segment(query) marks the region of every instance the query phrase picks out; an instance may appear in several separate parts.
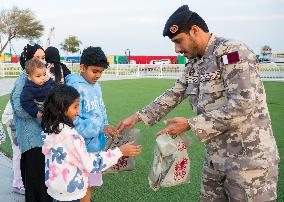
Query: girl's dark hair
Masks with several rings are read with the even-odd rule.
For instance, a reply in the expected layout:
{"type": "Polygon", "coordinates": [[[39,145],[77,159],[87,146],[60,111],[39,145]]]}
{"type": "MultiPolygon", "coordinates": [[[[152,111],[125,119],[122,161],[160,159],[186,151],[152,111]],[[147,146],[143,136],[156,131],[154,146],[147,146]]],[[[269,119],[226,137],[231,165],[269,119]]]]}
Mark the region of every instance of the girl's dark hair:
{"type": "Polygon", "coordinates": [[[32,45],[27,44],[24,48],[23,51],[20,56],[20,64],[23,70],[24,68],[25,70],[25,65],[26,61],[27,61],[33,58],[35,53],[38,49],[42,49],[43,51],[43,49],[40,45],[36,44],[35,43],[32,47],[32,45]]]}
{"type": "Polygon", "coordinates": [[[61,132],[61,128],[59,128],[59,124],[62,123],[67,125],[71,127],[74,127],[73,122],[72,120],[68,118],[65,114],[70,106],[75,100],[76,99],[80,97],[80,95],[76,89],[70,86],[64,85],[65,84],[60,84],[56,86],[49,92],[49,93],[44,103],[44,106],[42,119],[41,126],[44,132],[47,133],[55,133],[57,134],[61,132]]]}
{"type": "Polygon", "coordinates": [[[105,55],[101,48],[102,47],[93,47],[91,46],[85,49],[84,49],[80,59],[80,64],[82,64],[88,67],[89,66],[95,66],[102,67],[106,69],[108,68],[109,64],[105,55]]]}
{"type": "Polygon", "coordinates": [[[56,83],[60,83],[62,75],[61,72],[61,68],[62,70],[63,75],[64,79],[68,74],[72,73],[71,72],[67,67],[66,65],[60,62],[60,57],[59,50],[55,47],[48,47],[45,51],[45,59],[47,63],[52,63],[54,66],[55,67],[51,69],[51,74],[52,72],[55,76],[55,81],[56,83]]]}

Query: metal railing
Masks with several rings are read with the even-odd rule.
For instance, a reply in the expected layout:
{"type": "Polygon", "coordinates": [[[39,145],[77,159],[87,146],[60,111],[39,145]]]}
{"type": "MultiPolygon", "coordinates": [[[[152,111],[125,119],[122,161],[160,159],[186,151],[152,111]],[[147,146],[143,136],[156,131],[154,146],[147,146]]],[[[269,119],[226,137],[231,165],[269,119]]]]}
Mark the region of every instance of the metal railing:
{"type": "Polygon", "coordinates": [[[0,77],[15,77],[19,75],[21,73],[22,69],[20,65],[19,64],[11,63],[0,63],[0,77]]]}
{"type": "Polygon", "coordinates": [[[259,68],[258,70],[259,74],[262,79],[263,80],[267,80],[276,81],[280,80],[284,81],[284,64],[282,63],[277,63],[276,65],[274,64],[272,68],[270,65],[271,64],[259,64],[259,68]]]}
{"type": "MultiPolygon", "coordinates": [[[[142,64],[136,65],[130,64],[112,64],[109,68],[104,71],[104,74],[108,75],[121,76],[125,76],[148,77],[176,77],[180,75],[183,71],[185,67],[184,65],[176,64],[166,64],[160,65],[142,64]]],[[[0,63],[0,77],[14,77],[19,75],[22,70],[20,65],[19,64],[7,63],[0,63]]],[[[66,65],[73,73],[77,73],[81,70],[79,68],[80,64],[78,63],[66,63],[66,65]]]]}
{"type": "MultiPolygon", "coordinates": [[[[161,64],[157,65],[153,64],[112,64],[109,68],[104,71],[104,75],[110,75],[120,77],[118,76],[143,77],[166,78],[175,78],[181,75],[184,70],[185,65],[177,64],[161,64]]],[[[280,63],[277,63],[277,67],[273,66],[272,68],[269,64],[259,64],[259,74],[263,80],[276,80],[274,81],[283,80],[284,82],[284,64],[280,63]]],[[[0,77],[15,77],[19,75],[22,70],[19,64],[11,63],[0,63],[0,77]]],[[[79,63],[66,63],[67,67],[74,73],[79,71],[79,63]]]]}

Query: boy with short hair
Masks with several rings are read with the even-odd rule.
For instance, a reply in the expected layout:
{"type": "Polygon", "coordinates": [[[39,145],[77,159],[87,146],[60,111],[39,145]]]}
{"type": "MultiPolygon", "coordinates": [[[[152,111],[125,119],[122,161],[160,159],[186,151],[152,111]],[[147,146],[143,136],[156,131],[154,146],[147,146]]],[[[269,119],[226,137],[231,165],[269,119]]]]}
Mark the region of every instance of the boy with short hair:
{"type": "MultiPolygon", "coordinates": [[[[113,136],[118,134],[116,130],[108,124],[108,120],[105,107],[102,96],[101,87],[97,81],[101,76],[103,71],[108,68],[109,64],[106,57],[104,53],[100,47],[87,47],[83,52],[80,61],[80,74],[71,74],[66,77],[66,84],[72,86],[77,89],[80,94],[80,105],[81,111],[77,118],[74,122],[75,128],[78,133],[83,136],[89,153],[98,152],[104,150],[107,138],[106,135],[110,135],[113,136]]],[[[92,191],[94,186],[102,186],[102,174],[91,174],[89,177],[89,187],[85,197],[80,201],[90,201],[92,191]]]]}

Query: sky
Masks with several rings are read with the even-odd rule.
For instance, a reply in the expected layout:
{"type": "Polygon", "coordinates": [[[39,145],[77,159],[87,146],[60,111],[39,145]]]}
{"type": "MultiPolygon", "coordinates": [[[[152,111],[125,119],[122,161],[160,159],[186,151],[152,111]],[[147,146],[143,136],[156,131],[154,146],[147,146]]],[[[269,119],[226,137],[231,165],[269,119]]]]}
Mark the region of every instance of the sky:
{"type": "MultiPolygon", "coordinates": [[[[198,13],[207,22],[210,32],[222,37],[236,39],[244,42],[249,46],[258,54],[263,45],[269,45],[273,52],[284,52],[284,0],[240,0],[236,1],[228,0],[194,0],[190,1],[180,0],[92,0],[50,0],[46,1],[36,0],[0,0],[0,10],[5,9],[9,9],[14,6],[31,9],[45,27],[44,34],[39,40],[44,44],[47,38],[50,27],[55,26],[55,38],[51,41],[51,45],[60,48],[59,44],[66,38],[71,35],[77,36],[82,43],[80,49],[90,46],[101,46],[104,51],[107,55],[124,55],[125,50],[129,49],[132,55],[177,55],[174,51],[174,45],[169,39],[162,36],[164,25],[170,15],[181,5],[187,4],[191,10],[198,13]]],[[[29,41],[26,39],[14,39],[12,43],[14,47],[16,54],[20,54],[24,46],[29,41]]],[[[2,35],[2,45],[6,37],[2,35]]],[[[9,45],[5,52],[9,52],[9,45]]],[[[61,54],[66,54],[62,50],[61,54]]]]}

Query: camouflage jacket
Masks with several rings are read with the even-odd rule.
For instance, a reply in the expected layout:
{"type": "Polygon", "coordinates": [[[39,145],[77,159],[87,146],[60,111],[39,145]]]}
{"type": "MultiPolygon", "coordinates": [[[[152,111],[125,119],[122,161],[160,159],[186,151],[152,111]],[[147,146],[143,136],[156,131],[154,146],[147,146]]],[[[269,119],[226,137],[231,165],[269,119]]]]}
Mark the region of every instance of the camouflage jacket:
{"type": "Polygon", "coordinates": [[[258,64],[254,53],[246,45],[241,42],[217,37],[212,34],[203,57],[193,59],[187,65],[184,73],[175,83],[172,88],[168,89],[160,96],[147,106],[137,112],[140,119],[147,125],[151,126],[160,120],[187,97],[189,97],[189,101],[193,111],[197,112],[197,116],[187,119],[192,131],[205,145],[206,150],[205,157],[205,165],[211,164],[217,169],[224,171],[242,169],[266,168],[279,162],[279,156],[275,140],[272,131],[271,122],[267,107],[265,89],[257,71],[258,64]]]}

